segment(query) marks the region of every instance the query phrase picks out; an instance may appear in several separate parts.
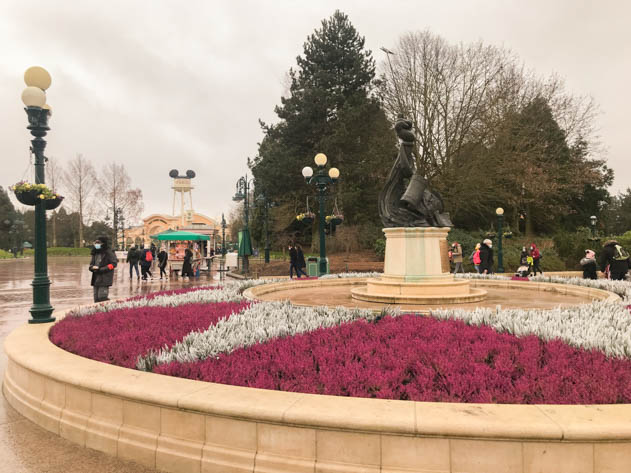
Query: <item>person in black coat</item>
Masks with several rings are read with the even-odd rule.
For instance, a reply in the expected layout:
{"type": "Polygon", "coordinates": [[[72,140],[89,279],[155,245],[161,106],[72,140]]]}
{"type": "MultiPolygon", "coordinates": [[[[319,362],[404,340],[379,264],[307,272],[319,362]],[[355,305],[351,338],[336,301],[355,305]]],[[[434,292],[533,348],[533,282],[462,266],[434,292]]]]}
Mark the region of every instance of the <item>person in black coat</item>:
{"type": "Polygon", "coordinates": [[[595,252],[589,249],[585,250],[585,257],[580,260],[580,263],[583,269],[583,279],[597,279],[597,272],[598,266],[597,262],[595,258],[595,252]]]}
{"type": "Polygon", "coordinates": [[[493,269],[493,258],[492,241],[489,239],[485,239],[482,243],[480,247],[480,274],[488,274],[492,273],[493,269]]]}
{"type": "MultiPolygon", "coordinates": [[[[289,244],[290,268],[290,279],[293,279],[293,275],[294,269],[297,277],[300,278],[300,273],[306,275],[299,267],[299,260],[298,251],[296,247],[293,243],[289,244]]],[[[304,254],[302,258],[304,262],[304,254]]]]}
{"type": "Polygon", "coordinates": [[[631,265],[628,254],[625,258],[618,250],[618,246],[625,255],[626,252],[616,240],[608,240],[604,245],[600,260],[600,268],[604,273],[608,265],[612,281],[613,280],[624,280],[628,272],[631,265]]]}
{"type": "Polygon", "coordinates": [[[166,279],[168,279],[168,276],[165,270],[167,264],[168,258],[168,254],[163,247],[160,251],[157,257],[158,258],[160,273],[160,279],[163,279],[163,274],[166,279]]]}
{"type": "Polygon", "coordinates": [[[149,276],[149,278],[153,279],[151,269],[153,258],[151,251],[148,249],[144,248],[144,243],[141,247],[139,254],[140,254],[140,264],[142,276],[142,280],[147,280],[149,276]],[[152,256],[147,257],[148,254],[152,256]]]}
{"type": "Polygon", "coordinates": [[[306,278],[308,276],[307,275],[304,270],[305,267],[306,269],[306,264],[304,254],[301,245],[297,244],[296,245],[296,268],[295,266],[297,277],[300,278],[300,276],[301,272],[306,278]]]}
{"type": "Polygon", "coordinates": [[[133,277],[133,271],[134,267],[138,280],[140,277],[138,265],[140,258],[140,254],[138,250],[134,244],[128,251],[127,255],[126,260],[129,264],[129,269],[130,279],[134,278],[133,277]]]}
{"type": "Polygon", "coordinates": [[[181,273],[182,277],[193,277],[192,263],[193,253],[190,249],[190,248],[185,249],[185,254],[181,273]]]}
{"type": "Polygon", "coordinates": [[[102,236],[96,239],[91,254],[91,259],[89,269],[92,273],[91,286],[93,286],[94,302],[108,301],[109,288],[113,283],[114,271],[118,261],[116,255],[108,246],[108,237],[102,236]]]}

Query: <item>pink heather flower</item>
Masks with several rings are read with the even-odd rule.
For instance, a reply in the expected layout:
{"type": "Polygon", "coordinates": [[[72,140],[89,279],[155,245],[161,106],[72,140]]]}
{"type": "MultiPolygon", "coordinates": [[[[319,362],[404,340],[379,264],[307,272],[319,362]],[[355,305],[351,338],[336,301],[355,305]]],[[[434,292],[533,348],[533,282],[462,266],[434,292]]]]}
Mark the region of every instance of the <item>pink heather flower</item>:
{"type": "Polygon", "coordinates": [[[485,326],[470,326],[458,321],[439,321],[431,318],[405,315],[396,318],[386,317],[377,323],[359,321],[236,350],[230,354],[196,363],[171,363],[155,367],[153,372],[219,383],[295,392],[423,401],[492,403],[559,404],[631,403],[631,360],[609,358],[601,352],[577,349],[557,340],[545,342],[534,336],[519,337],[499,332],[485,326]]]}
{"type": "Polygon", "coordinates": [[[170,347],[192,331],[204,330],[221,319],[243,310],[249,306],[249,302],[221,302],[212,304],[189,304],[176,307],[146,307],[131,309],[119,309],[104,313],[97,313],[87,317],[66,317],[51,328],[50,338],[53,343],[61,348],[84,357],[129,368],[134,368],[138,357],[146,354],[152,350],[156,351],[166,346],[170,347]]]}

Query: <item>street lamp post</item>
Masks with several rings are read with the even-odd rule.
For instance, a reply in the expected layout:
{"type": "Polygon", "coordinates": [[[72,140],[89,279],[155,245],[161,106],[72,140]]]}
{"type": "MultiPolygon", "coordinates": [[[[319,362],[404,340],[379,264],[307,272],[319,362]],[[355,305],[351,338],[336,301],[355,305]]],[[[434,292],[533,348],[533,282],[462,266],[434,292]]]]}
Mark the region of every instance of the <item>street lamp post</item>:
{"type": "Polygon", "coordinates": [[[319,276],[327,273],[326,251],[325,244],[325,210],[326,192],[329,185],[333,184],[339,179],[340,173],[338,169],[333,167],[328,170],[328,176],[325,168],[327,161],[326,155],[322,153],[318,153],[313,160],[317,166],[317,174],[314,175],[313,169],[308,166],[303,168],[302,174],[308,184],[314,184],[318,191],[319,207],[319,226],[320,248],[320,255],[319,276]]]}
{"type": "Polygon", "coordinates": [[[498,266],[497,273],[504,273],[503,260],[503,254],[502,243],[503,229],[502,227],[504,215],[504,209],[500,207],[496,208],[496,213],[498,220],[498,266]]]}
{"type": "Polygon", "coordinates": [[[226,252],[225,232],[227,226],[226,221],[224,217],[224,215],[222,212],[222,219],[221,223],[222,231],[222,258],[225,258],[226,252]]]}
{"type": "Polygon", "coordinates": [[[269,234],[269,209],[275,205],[267,199],[266,194],[262,193],[256,199],[257,201],[262,203],[264,210],[264,220],[265,242],[265,253],[264,260],[266,264],[270,262],[270,257],[269,234]]]}
{"type": "Polygon", "coordinates": [[[251,180],[248,180],[247,174],[238,179],[236,186],[236,192],[233,198],[234,201],[239,201],[243,200],[244,204],[244,228],[242,232],[242,237],[244,244],[244,254],[242,255],[243,261],[243,272],[247,274],[249,271],[249,254],[247,254],[249,250],[248,245],[250,241],[249,230],[249,193],[251,180]]]}
{"type": "MultiPolygon", "coordinates": [[[[46,103],[46,91],[51,83],[51,78],[48,72],[40,67],[31,67],[25,72],[24,77],[27,88],[22,92],[22,97],[29,124],[27,128],[34,138],[31,142],[31,150],[35,157],[34,163],[36,184],[45,184],[45,163],[47,159],[44,154],[46,143],[44,138],[49,130],[48,121],[52,109],[46,103]]],[[[33,292],[33,304],[30,310],[31,318],[28,323],[47,323],[56,320],[51,315],[54,310],[50,303],[50,280],[47,273],[46,211],[44,200],[39,199],[35,206],[34,277],[32,282],[33,292]]]]}

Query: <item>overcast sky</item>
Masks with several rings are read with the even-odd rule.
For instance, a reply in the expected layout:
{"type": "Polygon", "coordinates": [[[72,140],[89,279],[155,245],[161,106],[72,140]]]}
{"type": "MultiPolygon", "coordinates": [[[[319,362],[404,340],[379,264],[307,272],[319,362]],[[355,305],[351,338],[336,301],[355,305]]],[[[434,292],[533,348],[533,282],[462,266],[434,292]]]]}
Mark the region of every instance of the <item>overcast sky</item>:
{"type": "Polygon", "coordinates": [[[197,171],[193,198],[196,210],[213,217],[230,212],[236,179],[247,171],[246,158],[255,156],[262,136],[257,119],[275,122],[273,110],[285,90],[286,71],[295,65],[306,37],[338,8],[347,14],[379,62],[383,59],[379,46],[394,47],[402,32],[428,29],[452,42],[480,41],[509,48],[542,77],[554,72],[566,79],[568,90],[577,95],[592,95],[602,110],[598,125],[610,167],[615,171],[614,193],[627,188],[630,165],[628,159],[631,63],[631,3],[624,1],[474,1],[387,1],[200,1],[45,1],[1,0],[0,5],[0,185],[6,187],[23,178],[33,179],[28,153],[30,134],[20,98],[25,68],[39,64],[51,72],[53,83],[47,94],[53,113],[46,154],[63,162],[81,152],[98,167],[112,161],[125,164],[134,184],[144,192],[145,214],[171,212],[170,169],[197,171]]]}

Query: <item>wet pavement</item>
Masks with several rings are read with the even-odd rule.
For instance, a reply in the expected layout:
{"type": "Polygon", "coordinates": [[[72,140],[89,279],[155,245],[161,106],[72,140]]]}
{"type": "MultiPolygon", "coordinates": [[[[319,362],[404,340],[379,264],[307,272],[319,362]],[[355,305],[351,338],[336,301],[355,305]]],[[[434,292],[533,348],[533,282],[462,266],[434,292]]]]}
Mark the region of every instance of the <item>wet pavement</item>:
{"type": "MultiPolygon", "coordinates": [[[[9,405],[4,396],[0,396],[0,473],[13,473],[68,472],[87,473],[100,472],[135,473],[156,471],[131,462],[122,461],[100,452],[81,447],[41,428],[20,415],[9,405]]],[[[0,260],[0,345],[4,345],[4,339],[15,328],[26,323],[30,316],[29,311],[32,301],[32,289],[30,285],[33,275],[33,259],[19,260],[0,260]]],[[[51,280],[51,304],[59,311],[92,302],[91,274],[87,269],[89,258],[75,257],[49,257],[49,276],[51,280]]],[[[174,279],[166,281],[157,280],[144,282],[129,279],[128,265],[122,263],[116,271],[115,281],[110,291],[110,300],[166,289],[210,284],[212,280],[205,272],[200,278],[189,281],[174,279]]],[[[7,359],[3,349],[0,354],[0,379],[4,379],[7,359]]]]}

